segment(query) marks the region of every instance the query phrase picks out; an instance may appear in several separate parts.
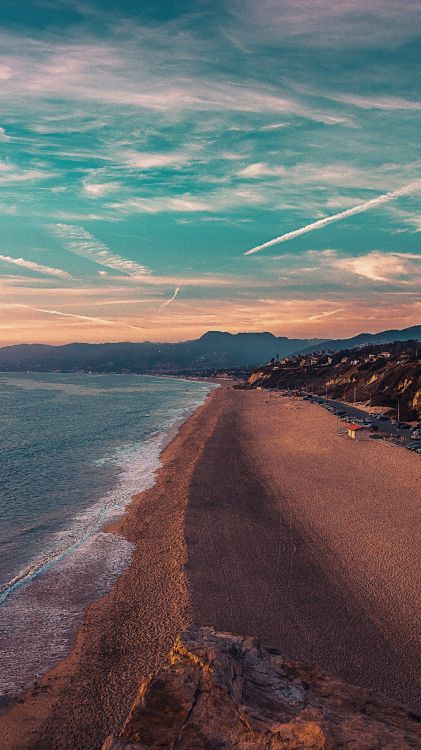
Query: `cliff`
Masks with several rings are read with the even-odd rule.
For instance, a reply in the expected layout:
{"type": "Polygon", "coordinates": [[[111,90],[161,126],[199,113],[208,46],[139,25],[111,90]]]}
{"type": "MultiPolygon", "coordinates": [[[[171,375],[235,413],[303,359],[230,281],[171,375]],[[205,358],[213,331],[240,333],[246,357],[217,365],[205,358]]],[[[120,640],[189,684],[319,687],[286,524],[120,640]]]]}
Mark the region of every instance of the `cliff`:
{"type": "Polygon", "coordinates": [[[171,653],[168,666],[142,683],[130,715],[120,735],[107,738],[102,750],[150,750],[154,749],[201,750],[333,750],[341,748],[353,750],[407,750],[421,747],[420,718],[401,706],[367,689],[349,685],[338,679],[284,658],[279,651],[262,646],[253,638],[216,632],[211,628],[191,628],[176,641],[171,653]]]}
{"type": "Polygon", "coordinates": [[[378,346],[360,347],[335,353],[331,352],[312,355],[292,355],[281,361],[273,361],[269,364],[254,371],[247,380],[247,387],[291,389],[302,389],[323,395],[327,393],[329,398],[350,402],[354,400],[376,406],[389,407],[396,415],[398,398],[400,405],[400,416],[404,419],[415,420],[421,418],[421,364],[418,351],[419,345],[414,341],[378,346]]]}

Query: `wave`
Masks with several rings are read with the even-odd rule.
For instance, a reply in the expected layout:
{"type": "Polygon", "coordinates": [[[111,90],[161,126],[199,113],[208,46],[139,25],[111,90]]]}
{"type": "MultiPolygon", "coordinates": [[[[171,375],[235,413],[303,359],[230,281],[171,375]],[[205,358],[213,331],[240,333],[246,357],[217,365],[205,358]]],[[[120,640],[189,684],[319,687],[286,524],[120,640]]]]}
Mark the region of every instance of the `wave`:
{"type": "Polygon", "coordinates": [[[90,602],[105,594],[129,563],[134,546],[118,535],[103,532],[104,526],[121,516],[134,495],[154,486],[156,473],[161,463],[160,454],[176,429],[194,409],[201,405],[213,386],[207,383],[205,388],[180,403],[163,404],[156,422],[153,417],[146,428],[153,429],[155,433],[143,439],[112,450],[95,462],[96,467],[104,467],[104,487],[113,481],[114,485],[82,512],[77,513],[65,527],[51,534],[42,554],[30,562],[0,588],[0,693],[5,699],[25,688],[41,673],[65,656],[69,649],[75,630],[81,621],[83,612],[90,602]]]}
{"type": "Polygon", "coordinates": [[[107,523],[121,515],[134,494],[141,492],[153,486],[156,472],[160,464],[160,454],[166,438],[165,433],[160,433],[137,445],[132,445],[123,449],[117,449],[111,454],[101,459],[97,463],[105,465],[115,464],[119,469],[117,485],[99,500],[82,513],[76,515],[69,527],[54,534],[48,548],[43,555],[24,568],[15,576],[0,587],[0,604],[4,603],[9,596],[52,568],[87,542],[93,534],[107,523]]]}

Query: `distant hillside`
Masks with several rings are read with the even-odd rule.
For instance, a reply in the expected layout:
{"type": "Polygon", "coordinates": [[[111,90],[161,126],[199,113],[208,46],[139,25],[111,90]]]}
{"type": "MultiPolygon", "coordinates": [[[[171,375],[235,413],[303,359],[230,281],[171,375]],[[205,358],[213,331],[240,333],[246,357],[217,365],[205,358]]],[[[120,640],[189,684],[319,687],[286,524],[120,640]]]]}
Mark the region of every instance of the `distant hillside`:
{"type": "Polygon", "coordinates": [[[364,343],[366,339],[384,341],[389,341],[393,333],[393,339],[421,338],[421,325],[401,331],[388,331],[375,334],[362,334],[349,340],[294,339],[274,336],[271,332],[233,334],[219,331],[209,331],[198,339],[173,344],[152,342],[132,343],[110,343],[98,344],[76,343],[60,346],[25,344],[0,348],[0,371],[11,371],[108,372],[161,373],[170,374],[210,372],[220,370],[240,369],[249,371],[267,362],[273,358],[278,359],[300,351],[329,350],[341,349],[350,342],[364,343]]]}
{"type": "Polygon", "coordinates": [[[235,368],[251,369],[267,361],[273,357],[283,357],[305,346],[314,346],[320,343],[320,339],[289,339],[285,337],[276,337],[269,332],[232,334],[210,330],[199,339],[172,344],[148,342],[138,343],[117,343],[91,344],[77,343],[60,346],[29,344],[5,347],[0,349],[0,371],[56,371],[133,372],[137,373],[148,372],[165,373],[196,372],[235,368]]]}
{"type": "Polygon", "coordinates": [[[336,339],[326,340],[315,345],[313,344],[302,348],[299,352],[304,354],[322,350],[326,351],[339,351],[369,344],[385,344],[400,340],[400,341],[417,340],[421,341],[421,326],[414,326],[401,330],[393,329],[384,331],[374,334],[366,333],[362,333],[347,339],[336,339]]]}
{"type": "Polygon", "coordinates": [[[302,389],[347,402],[357,401],[376,406],[389,407],[396,416],[398,400],[401,418],[410,420],[421,419],[421,345],[414,341],[403,342],[397,341],[391,344],[373,345],[344,350],[333,354],[297,354],[269,364],[253,372],[248,379],[246,386],[253,388],[302,389]]]}

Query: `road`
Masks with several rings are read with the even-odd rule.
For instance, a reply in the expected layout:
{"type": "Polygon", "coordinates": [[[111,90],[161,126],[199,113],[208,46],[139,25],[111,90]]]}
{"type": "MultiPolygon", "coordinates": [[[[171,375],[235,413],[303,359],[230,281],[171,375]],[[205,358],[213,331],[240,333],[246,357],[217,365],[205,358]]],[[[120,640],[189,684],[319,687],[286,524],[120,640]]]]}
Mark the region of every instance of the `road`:
{"type": "MultiPolygon", "coordinates": [[[[371,418],[372,414],[345,402],[337,401],[319,396],[316,396],[315,399],[322,402],[343,410],[350,416],[357,419],[371,418]]],[[[374,424],[378,425],[379,429],[379,432],[396,437],[405,442],[410,442],[410,435],[412,430],[405,429],[401,429],[391,421],[381,420],[378,421],[373,419],[374,424]]]]}

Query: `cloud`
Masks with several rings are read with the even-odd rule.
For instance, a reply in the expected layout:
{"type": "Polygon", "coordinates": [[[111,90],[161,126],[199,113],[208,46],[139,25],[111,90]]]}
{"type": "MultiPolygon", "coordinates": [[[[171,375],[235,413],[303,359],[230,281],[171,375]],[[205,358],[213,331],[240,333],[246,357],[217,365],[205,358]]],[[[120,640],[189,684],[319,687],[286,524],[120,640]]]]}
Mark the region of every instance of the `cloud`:
{"type": "Polygon", "coordinates": [[[279,176],[287,174],[287,170],[282,166],[272,167],[267,164],[263,162],[258,162],[249,165],[237,172],[237,176],[244,178],[250,178],[255,179],[259,178],[263,176],[279,176]]]}
{"type": "Polygon", "coordinates": [[[46,266],[21,258],[16,258],[5,255],[0,255],[0,262],[11,264],[39,273],[65,279],[70,279],[71,275],[63,270],[46,266]]]}
{"type": "Polygon", "coordinates": [[[309,232],[323,228],[328,225],[335,222],[363,212],[388,202],[400,196],[407,195],[417,191],[421,190],[421,180],[417,180],[388,193],[379,196],[375,198],[331,216],[324,218],[293,231],[287,233],[255,247],[245,252],[244,255],[250,255],[272,246],[295,238],[309,232]]]}
{"type": "Polygon", "coordinates": [[[259,4],[253,0],[230,0],[229,8],[233,16],[232,26],[234,35],[240,43],[245,38],[250,46],[267,43],[309,47],[350,48],[396,47],[408,40],[416,38],[421,33],[421,20],[418,0],[407,0],[401,5],[392,0],[341,0],[335,3],[330,0],[300,0],[300,4],[293,0],[259,0],[259,4]]]}
{"type": "Polygon", "coordinates": [[[120,188],[120,184],[115,182],[90,182],[87,180],[85,180],[83,186],[83,190],[85,194],[92,198],[100,198],[111,193],[116,192],[120,188]]]}
{"type": "Polygon", "coordinates": [[[167,300],[160,305],[160,308],[165,308],[175,300],[180,290],[180,287],[176,287],[176,288],[172,296],[167,300]]]}
{"type": "Polygon", "coordinates": [[[12,69],[9,66],[1,64],[0,67],[0,81],[6,81],[10,79],[13,75],[12,69]]]}
{"type": "Polygon", "coordinates": [[[421,102],[414,101],[405,99],[401,97],[391,96],[375,97],[377,96],[341,95],[336,95],[332,94],[327,96],[327,98],[364,109],[395,110],[416,111],[421,110],[421,102]]]}
{"type": "MultiPolygon", "coordinates": [[[[4,186],[44,179],[48,179],[57,175],[57,172],[48,172],[37,169],[23,169],[8,162],[0,162],[0,186],[4,186]]],[[[0,137],[0,141],[5,139],[0,137]]]]}
{"type": "Polygon", "coordinates": [[[142,213],[153,214],[163,212],[168,212],[191,213],[214,210],[214,206],[211,202],[185,194],[184,196],[148,198],[133,198],[117,203],[111,204],[110,208],[121,211],[125,213],[142,213]]]}
{"type": "Polygon", "coordinates": [[[184,213],[217,212],[226,212],[236,207],[260,205],[273,201],[273,191],[267,186],[255,185],[251,186],[240,186],[229,188],[222,188],[218,190],[202,194],[198,197],[190,193],[155,197],[131,198],[108,205],[107,208],[124,213],[148,213],[152,214],[169,212],[184,213]]]}
{"type": "Polygon", "coordinates": [[[11,141],[12,139],[6,132],[4,127],[0,127],[0,141],[5,142],[11,141]]]}
{"type": "Polygon", "coordinates": [[[282,122],[280,123],[272,123],[261,127],[260,129],[262,132],[275,130],[280,129],[281,129],[288,126],[288,123],[284,123],[282,122]]]}
{"type": "Polygon", "coordinates": [[[189,160],[188,155],[182,152],[166,153],[138,152],[132,151],[125,151],[120,154],[123,163],[133,168],[140,169],[150,169],[168,167],[176,167],[186,164],[189,160]]]}
{"type": "Polygon", "coordinates": [[[400,277],[405,276],[414,278],[413,267],[407,262],[411,260],[421,262],[421,255],[409,253],[383,253],[376,251],[367,254],[350,258],[335,259],[332,264],[336,268],[376,282],[382,282],[389,283],[397,281],[400,277]]]}
{"type": "MultiPolygon", "coordinates": [[[[145,25],[133,26],[129,34],[127,27],[124,42],[119,34],[109,38],[106,44],[93,38],[77,42],[70,37],[61,42],[30,39],[4,32],[0,38],[0,42],[4,56],[9,61],[13,76],[10,80],[4,79],[0,92],[0,98],[11,99],[19,104],[32,100],[35,105],[55,99],[93,105],[103,104],[118,108],[142,109],[157,113],[232,112],[298,116],[330,125],[349,123],[351,119],[346,115],[305,104],[285,86],[276,86],[263,82],[249,83],[215,74],[214,66],[197,65],[197,73],[192,66],[192,61],[204,60],[203,35],[184,32],[183,53],[180,48],[181,35],[163,23],[160,28],[145,25]]],[[[214,54],[221,41],[213,38],[213,49],[209,40],[209,54],[214,54]]],[[[46,115],[52,111],[48,106],[46,115]]],[[[94,114],[91,106],[89,113],[94,114]]]]}
{"type": "Polygon", "coordinates": [[[87,258],[100,265],[129,276],[141,280],[149,273],[145,266],[141,265],[134,261],[128,260],[110,251],[108,247],[103,243],[99,241],[91,234],[82,228],[75,225],[58,224],[50,226],[50,230],[57,236],[63,240],[66,247],[69,251],[77,255],[87,258]]]}

